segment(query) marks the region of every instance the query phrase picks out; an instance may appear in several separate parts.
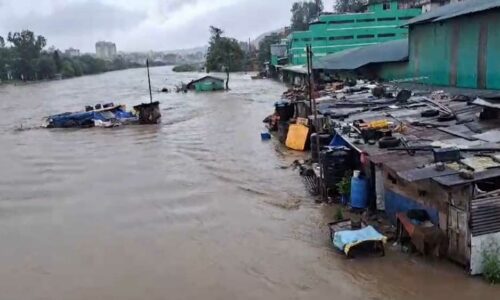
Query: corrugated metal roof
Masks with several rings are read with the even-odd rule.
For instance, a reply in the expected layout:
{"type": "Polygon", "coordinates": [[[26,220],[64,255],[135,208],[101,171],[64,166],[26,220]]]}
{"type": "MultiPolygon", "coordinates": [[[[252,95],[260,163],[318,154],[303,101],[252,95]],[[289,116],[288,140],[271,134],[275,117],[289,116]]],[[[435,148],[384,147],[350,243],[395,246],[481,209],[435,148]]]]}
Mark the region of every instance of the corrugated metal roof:
{"type": "Polygon", "coordinates": [[[295,73],[303,74],[307,74],[307,68],[305,66],[301,65],[298,65],[294,66],[287,66],[283,67],[283,70],[295,73]]]}
{"type": "Polygon", "coordinates": [[[344,70],[353,70],[372,63],[382,63],[404,61],[408,59],[408,42],[407,38],[402,40],[396,40],[369,46],[346,50],[320,58],[317,62],[313,64],[313,69],[344,70]]]}
{"type": "Polygon", "coordinates": [[[408,21],[407,25],[422,23],[436,22],[445,20],[453,18],[464,15],[476,13],[500,7],[500,0],[468,0],[443,6],[435,9],[425,14],[416,17],[408,21]]]}
{"type": "Polygon", "coordinates": [[[489,197],[472,199],[471,204],[471,222],[470,222],[472,234],[473,236],[477,236],[491,233],[495,233],[500,231],[500,197],[497,195],[493,195],[489,197]]]}
{"type": "MultiPolygon", "coordinates": [[[[336,91],[336,98],[328,99],[326,98],[318,103],[318,110],[321,114],[333,116],[339,124],[346,125],[361,120],[366,123],[384,118],[395,125],[402,123],[406,124],[402,133],[392,132],[397,137],[405,137],[410,147],[428,147],[432,146],[444,148],[457,147],[463,150],[461,154],[462,159],[475,158],[475,154],[488,149],[500,157],[500,143],[492,143],[488,139],[471,141],[455,135],[472,136],[480,132],[488,132],[499,128],[497,120],[479,120],[476,113],[482,110],[479,106],[471,105],[461,101],[443,100],[442,104],[455,113],[456,120],[444,122],[440,122],[435,118],[422,117],[421,113],[431,108],[436,110],[435,104],[427,101],[433,95],[419,96],[419,90],[406,103],[394,103],[395,98],[381,99],[372,98],[370,91],[362,91],[351,94],[340,91],[336,91]],[[441,131],[446,127],[451,133],[441,131]],[[470,127],[480,129],[476,132],[470,127]],[[433,129],[433,124],[438,127],[433,129]],[[470,126],[474,123],[478,126],[470,126]],[[464,126],[461,122],[466,122],[464,126]]],[[[379,164],[397,173],[399,177],[412,181],[422,180],[429,177],[444,186],[449,186],[461,185],[500,176],[500,169],[490,161],[486,162],[485,167],[474,171],[474,178],[470,179],[461,178],[457,171],[446,170],[448,171],[435,172],[430,168],[426,170],[421,169],[434,164],[434,157],[432,151],[417,151],[415,156],[410,156],[407,151],[396,151],[380,148],[375,144],[363,140],[362,136],[346,134],[341,134],[342,138],[346,140],[356,151],[367,153],[370,161],[375,164],[379,164]]],[[[475,161],[468,159],[464,163],[470,163],[475,161]]]]}

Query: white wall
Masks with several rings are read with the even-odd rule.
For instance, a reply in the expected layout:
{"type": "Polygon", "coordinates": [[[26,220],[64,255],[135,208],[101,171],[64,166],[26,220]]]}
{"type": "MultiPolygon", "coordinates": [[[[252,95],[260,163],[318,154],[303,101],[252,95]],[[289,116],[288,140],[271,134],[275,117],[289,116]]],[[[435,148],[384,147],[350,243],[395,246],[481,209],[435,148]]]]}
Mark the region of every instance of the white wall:
{"type": "Polygon", "coordinates": [[[473,237],[471,239],[471,252],[470,271],[471,275],[475,275],[482,274],[483,266],[483,250],[486,249],[492,245],[500,246],[500,232],[489,234],[473,237]]]}

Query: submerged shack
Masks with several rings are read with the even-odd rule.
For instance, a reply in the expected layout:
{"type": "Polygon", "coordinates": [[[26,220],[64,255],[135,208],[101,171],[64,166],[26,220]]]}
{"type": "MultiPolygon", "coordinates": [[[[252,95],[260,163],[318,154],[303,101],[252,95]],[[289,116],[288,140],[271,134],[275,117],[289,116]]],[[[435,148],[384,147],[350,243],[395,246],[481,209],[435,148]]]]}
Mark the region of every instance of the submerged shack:
{"type": "Polygon", "coordinates": [[[189,90],[194,90],[198,92],[215,91],[223,90],[225,89],[224,84],[224,79],[212,76],[206,76],[195,80],[193,80],[186,85],[186,89],[189,90]]]}

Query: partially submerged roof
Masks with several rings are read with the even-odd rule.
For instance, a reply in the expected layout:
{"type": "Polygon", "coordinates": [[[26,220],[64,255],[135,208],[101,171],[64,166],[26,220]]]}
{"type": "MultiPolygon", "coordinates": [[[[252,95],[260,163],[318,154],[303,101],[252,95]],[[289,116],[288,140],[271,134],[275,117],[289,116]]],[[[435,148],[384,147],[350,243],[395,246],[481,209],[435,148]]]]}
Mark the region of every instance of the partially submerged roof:
{"type": "Polygon", "coordinates": [[[419,24],[424,23],[437,22],[461,16],[480,12],[500,7],[500,0],[468,0],[443,6],[435,9],[425,14],[416,17],[410,20],[406,25],[419,24]]]}
{"type": "Polygon", "coordinates": [[[329,55],[319,59],[313,66],[314,69],[343,70],[353,70],[372,63],[383,63],[405,61],[408,59],[408,42],[407,38],[402,40],[396,40],[374,45],[345,50],[340,52],[329,55]]]}
{"type": "Polygon", "coordinates": [[[190,86],[191,86],[199,82],[204,81],[209,79],[210,80],[224,82],[224,79],[217,77],[208,75],[198,79],[194,80],[193,80],[187,84],[187,87],[189,90],[190,86]]]}

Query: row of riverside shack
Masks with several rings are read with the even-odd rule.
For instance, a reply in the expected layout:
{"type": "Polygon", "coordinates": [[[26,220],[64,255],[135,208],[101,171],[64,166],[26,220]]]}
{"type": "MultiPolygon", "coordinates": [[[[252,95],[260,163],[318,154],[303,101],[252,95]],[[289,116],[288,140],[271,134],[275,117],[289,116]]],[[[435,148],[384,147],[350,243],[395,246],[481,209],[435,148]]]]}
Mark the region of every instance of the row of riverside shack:
{"type": "MultiPolygon", "coordinates": [[[[312,132],[330,137],[319,151],[332,151],[332,147],[342,146],[350,152],[350,168],[361,172],[368,182],[368,203],[366,210],[383,214],[395,225],[407,230],[416,226],[405,224],[405,212],[418,210],[425,211],[434,231],[424,231],[422,239],[426,242],[433,237],[448,258],[465,267],[470,274],[482,274],[484,253],[500,249],[500,237],[500,57],[495,54],[500,44],[500,0],[469,0],[439,7],[407,21],[408,38],[349,49],[315,59],[313,65],[314,91],[318,120],[313,120],[306,88],[292,88],[285,94],[279,105],[286,103],[294,108],[294,113],[285,118],[276,117],[274,126],[283,142],[286,138],[288,126],[295,123],[306,124],[312,132]],[[383,140],[391,140],[394,144],[381,146],[383,140]]],[[[321,193],[326,199],[332,196],[328,189],[336,189],[325,176],[321,153],[314,153],[314,159],[304,167],[310,169],[309,176],[314,173],[321,193]]],[[[307,70],[300,66],[280,67],[277,72],[291,72],[307,81],[307,70]]]]}

